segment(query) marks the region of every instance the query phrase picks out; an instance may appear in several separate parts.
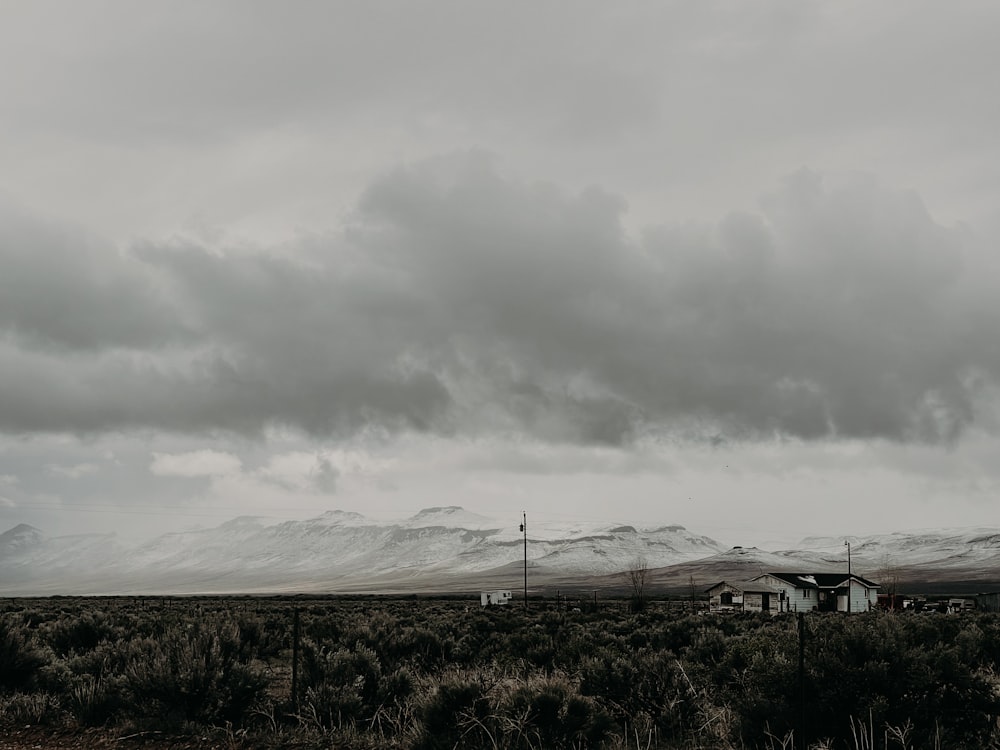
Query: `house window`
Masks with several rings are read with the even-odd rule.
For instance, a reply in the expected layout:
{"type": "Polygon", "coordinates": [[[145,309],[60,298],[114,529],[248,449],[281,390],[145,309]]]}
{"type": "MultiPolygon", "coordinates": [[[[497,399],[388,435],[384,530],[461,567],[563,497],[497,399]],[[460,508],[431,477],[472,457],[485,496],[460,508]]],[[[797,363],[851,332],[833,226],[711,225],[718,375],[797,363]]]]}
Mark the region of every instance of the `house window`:
{"type": "Polygon", "coordinates": [[[720,605],[732,605],[733,601],[733,594],[730,592],[725,592],[720,595],[720,605]]]}
{"type": "Polygon", "coordinates": [[[811,592],[809,589],[805,589],[803,594],[803,598],[807,599],[811,598],[811,592]]]}

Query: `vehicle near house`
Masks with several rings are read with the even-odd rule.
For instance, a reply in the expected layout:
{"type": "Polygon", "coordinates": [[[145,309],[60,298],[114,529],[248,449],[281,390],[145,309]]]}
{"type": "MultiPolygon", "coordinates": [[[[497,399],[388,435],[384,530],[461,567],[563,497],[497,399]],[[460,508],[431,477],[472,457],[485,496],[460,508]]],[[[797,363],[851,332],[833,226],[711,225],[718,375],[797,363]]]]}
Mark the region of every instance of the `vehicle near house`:
{"type": "Polygon", "coordinates": [[[883,594],[881,593],[877,595],[877,604],[878,608],[887,611],[902,611],[912,607],[912,601],[899,594],[883,594]]]}

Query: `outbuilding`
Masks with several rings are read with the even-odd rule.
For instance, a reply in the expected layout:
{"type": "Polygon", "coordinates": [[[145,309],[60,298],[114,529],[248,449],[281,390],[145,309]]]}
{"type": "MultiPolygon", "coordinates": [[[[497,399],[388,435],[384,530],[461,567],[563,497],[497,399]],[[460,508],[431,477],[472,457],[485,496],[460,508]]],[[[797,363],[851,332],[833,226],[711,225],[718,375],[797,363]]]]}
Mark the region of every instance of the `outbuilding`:
{"type": "Polygon", "coordinates": [[[776,613],[780,611],[779,589],[767,583],[752,581],[730,582],[723,581],[706,590],[709,597],[709,608],[711,612],[753,612],[776,613]]]}
{"type": "Polygon", "coordinates": [[[484,607],[496,605],[506,605],[512,598],[512,592],[509,590],[499,590],[501,591],[481,592],[481,606],[484,607]]]}

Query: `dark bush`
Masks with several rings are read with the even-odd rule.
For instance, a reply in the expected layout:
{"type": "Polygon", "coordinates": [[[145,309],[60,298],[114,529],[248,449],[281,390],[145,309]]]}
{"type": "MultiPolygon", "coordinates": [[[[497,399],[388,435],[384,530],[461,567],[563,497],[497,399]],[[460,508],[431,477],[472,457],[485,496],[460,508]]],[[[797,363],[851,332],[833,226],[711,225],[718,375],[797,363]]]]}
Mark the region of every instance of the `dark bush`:
{"type": "Polygon", "coordinates": [[[510,698],[505,713],[510,720],[517,723],[518,731],[516,746],[531,748],[537,747],[556,748],[601,747],[608,739],[615,726],[614,720],[594,700],[580,695],[567,683],[557,680],[552,680],[536,685],[525,685],[514,691],[510,698]]]}
{"type": "Polygon", "coordinates": [[[128,710],[143,718],[152,719],[161,717],[169,724],[191,721],[212,725],[241,724],[252,707],[264,698],[268,679],[242,652],[239,631],[235,626],[216,623],[192,623],[188,628],[175,628],[165,632],[161,640],[144,639],[130,642],[126,675],[129,698],[128,710]]]}
{"type": "Polygon", "coordinates": [[[340,649],[331,652],[308,643],[304,649],[303,686],[305,690],[302,713],[316,726],[328,730],[371,719],[382,702],[381,664],[375,652],[360,643],[353,649],[340,649]]]}
{"type": "Polygon", "coordinates": [[[493,743],[490,726],[493,722],[489,705],[480,682],[456,676],[450,676],[442,681],[425,700],[419,711],[421,730],[415,746],[418,750],[450,750],[456,747],[490,747],[493,743]]]}
{"type": "Polygon", "coordinates": [[[47,664],[48,658],[43,651],[34,645],[23,627],[14,626],[5,616],[0,621],[0,690],[8,690],[26,687],[33,681],[41,668],[47,664]]]}
{"type": "Polygon", "coordinates": [[[926,619],[880,614],[872,614],[843,619],[819,619],[815,627],[819,658],[811,660],[810,690],[813,697],[811,714],[818,723],[817,729],[831,736],[847,737],[843,716],[866,717],[876,726],[901,726],[912,724],[912,739],[916,745],[932,746],[939,734],[947,747],[976,747],[995,728],[995,718],[1000,712],[1000,701],[990,667],[982,666],[981,633],[975,621],[943,617],[928,625],[926,619]]]}
{"type": "Polygon", "coordinates": [[[98,726],[107,724],[119,716],[123,708],[125,699],[125,681],[122,676],[96,677],[89,675],[80,675],[75,678],[70,688],[68,709],[75,719],[83,726],[98,726]]]}
{"type": "Polygon", "coordinates": [[[117,628],[107,614],[99,610],[86,612],[76,615],[64,615],[54,622],[46,623],[43,632],[48,643],[58,656],[63,656],[92,650],[105,640],[117,640],[122,634],[121,629],[117,628]]]}

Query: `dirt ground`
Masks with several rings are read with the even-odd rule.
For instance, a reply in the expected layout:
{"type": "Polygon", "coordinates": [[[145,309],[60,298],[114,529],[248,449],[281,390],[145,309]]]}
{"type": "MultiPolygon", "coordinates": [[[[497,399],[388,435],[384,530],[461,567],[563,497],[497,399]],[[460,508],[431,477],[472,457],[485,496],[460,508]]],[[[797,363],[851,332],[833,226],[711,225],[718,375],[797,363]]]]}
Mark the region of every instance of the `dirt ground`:
{"type": "Polygon", "coordinates": [[[122,729],[106,728],[70,729],[49,726],[0,724],[0,750],[239,750],[309,750],[317,747],[315,739],[311,742],[294,735],[278,737],[271,735],[255,738],[243,736],[239,733],[228,733],[222,729],[213,729],[209,735],[173,734],[156,731],[131,732],[122,729]]]}
{"type": "Polygon", "coordinates": [[[246,746],[228,739],[201,737],[170,737],[158,732],[147,732],[131,735],[118,733],[105,729],[69,730],[37,726],[0,727],[0,750],[106,750],[112,748],[119,750],[235,750],[246,746]]]}

